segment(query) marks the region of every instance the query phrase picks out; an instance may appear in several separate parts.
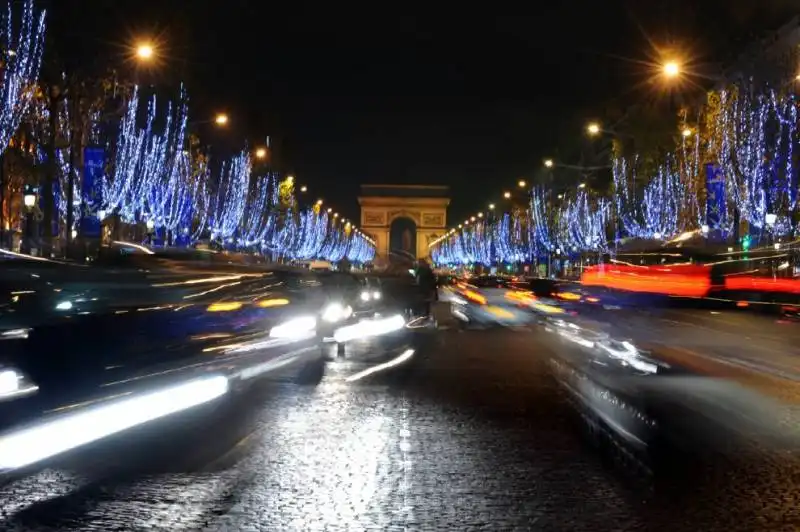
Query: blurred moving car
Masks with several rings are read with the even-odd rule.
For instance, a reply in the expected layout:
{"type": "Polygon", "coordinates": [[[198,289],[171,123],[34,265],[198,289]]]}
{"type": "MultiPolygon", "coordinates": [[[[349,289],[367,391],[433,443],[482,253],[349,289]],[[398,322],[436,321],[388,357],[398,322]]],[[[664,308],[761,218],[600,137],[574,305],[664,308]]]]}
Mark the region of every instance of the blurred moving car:
{"type": "Polygon", "coordinates": [[[192,250],[153,251],[136,244],[119,243],[106,250],[91,267],[0,253],[0,472],[23,468],[123,430],[222,398],[265,376],[312,384],[321,380],[324,369],[318,326],[324,295],[320,281],[307,270],[277,269],[232,254],[192,250]]]}
{"type": "Polygon", "coordinates": [[[349,273],[335,272],[319,276],[324,291],[324,302],[322,306],[320,331],[325,341],[335,343],[337,355],[341,356],[345,355],[347,342],[367,337],[380,336],[402,328],[406,325],[403,318],[405,305],[402,298],[398,299],[396,290],[392,290],[393,277],[387,277],[389,286],[388,292],[381,277],[373,275],[361,275],[349,273]]]}

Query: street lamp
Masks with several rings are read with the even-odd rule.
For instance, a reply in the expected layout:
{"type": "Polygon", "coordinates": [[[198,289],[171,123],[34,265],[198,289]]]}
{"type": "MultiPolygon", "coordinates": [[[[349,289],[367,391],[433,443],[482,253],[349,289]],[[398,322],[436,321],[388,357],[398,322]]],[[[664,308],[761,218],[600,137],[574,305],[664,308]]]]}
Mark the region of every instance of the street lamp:
{"type": "Polygon", "coordinates": [[[554,165],[554,163],[552,159],[545,159],[544,162],[544,166],[547,168],[552,168],[554,165]]]}
{"type": "Polygon", "coordinates": [[[483,213],[482,212],[478,212],[477,215],[478,218],[482,218],[483,217],[483,213]]]}
{"type": "Polygon", "coordinates": [[[601,129],[599,124],[595,122],[591,122],[593,123],[589,123],[587,127],[587,131],[589,135],[596,135],[600,133],[601,129]]]}
{"type": "Polygon", "coordinates": [[[471,216],[470,219],[470,221],[474,222],[476,221],[476,217],[475,216],[471,216]]]}
{"type": "Polygon", "coordinates": [[[518,185],[520,188],[524,188],[526,185],[526,181],[524,180],[520,180],[518,181],[518,185]]]}
{"type": "Polygon", "coordinates": [[[510,199],[511,197],[511,193],[507,191],[506,190],[503,195],[505,199],[510,199]]]}
{"type": "Polygon", "coordinates": [[[136,50],[136,58],[143,62],[148,62],[152,60],[155,55],[155,51],[153,46],[149,43],[144,42],[137,45],[136,50]]]}
{"type": "Polygon", "coordinates": [[[668,78],[674,78],[681,74],[681,70],[680,65],[675,61],[668,61],[663,66],[663,71],[664,75],[668,78]]]}
{"type": "Polygon", "coordinates": [[[578,187],[578,188],[582,189],[586,188],[586,183],[580,183],[578,187]]]}
{"type": "Polygon", "coordinates": [[[224,126],[228,124],[229,119],[228,115],[224,113],[218,113],[215,118],[215,123],[220,126],[224,126]]]}
{"type": "Polygon", "coordinates": [[[323,204],[323,200],[322,199],[318,199],[316,203],[317,205],[321,206],[323,204]]]}
{"type": "Polygon", "coordinates": [[[24,188],[23,201],[26,213],[25,220],[25,237],[23,242],[21,242],[21,251],[32,254],[34,245],[34,238],[38,233],[38,228],[35,228],[35,217],[34,215],[37,198],[37,190],[35,186],[26,184],[24,188]]]}
{"type": "Polygon", "coordinates": [[[259,148],[255,151],[255,155],[257,159],[262,159],[266,158],[267,152],[265,148],[259,148]]]}
{"type": "Polygon", "coordinates": [[[687,138],[691,136],[692,135],[692,131],[690,128],[686,127],[681,132],[682,136],[685,138],[687,138]]]}
{"type": "Polygon", "coordinates": [[[29,209],[33,208],[36,202],[36,193],[31,189],[25,192],[23,199],[25,207],[29,209]]]}
{"type": "Polygon", "coordinates": [[[327,211],[327,213],[331,213],[332,212],[332,208],[328,208],[327,211]]]}
{"type": "Polygon", "coordinates": [[[307,186],[304,185],[300,187],[300,192],[307,192],[307,186]]]}
{"type": "Polygon", "coordinates": [[[488,206],[489,210],[494,210],[495,208],[495,204],[491,203],[488,206]]]}

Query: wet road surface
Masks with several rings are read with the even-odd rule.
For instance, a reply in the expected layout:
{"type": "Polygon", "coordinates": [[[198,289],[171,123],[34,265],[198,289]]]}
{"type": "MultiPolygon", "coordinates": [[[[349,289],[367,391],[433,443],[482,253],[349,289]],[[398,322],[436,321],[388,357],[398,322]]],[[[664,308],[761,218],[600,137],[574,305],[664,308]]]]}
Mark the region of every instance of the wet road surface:
{"type": "Polygon", "coordinates": [[[659,381],[658,415],[684,417],[684,445],[637,453],[577,404],[553,376],[554,345],[535,327],[460,331],[444,318],[437,334],[422,334],[413,341],[414,354],[393,365],[407,351],[383,353],[372,343],[353,347],[344,358],[332,358],[322,382],[315,387],[268,383],[210,407],[121,436],[55,462],[44,469],[0,485],[0,530],[687,530],[793,530],[800,527],[800,463],[793,449],[763,448],[721,426],[711,438],[692,440],[692,424],[703,425],[704,420],[683,406],[670,403],[670,381],[659,381]]]}

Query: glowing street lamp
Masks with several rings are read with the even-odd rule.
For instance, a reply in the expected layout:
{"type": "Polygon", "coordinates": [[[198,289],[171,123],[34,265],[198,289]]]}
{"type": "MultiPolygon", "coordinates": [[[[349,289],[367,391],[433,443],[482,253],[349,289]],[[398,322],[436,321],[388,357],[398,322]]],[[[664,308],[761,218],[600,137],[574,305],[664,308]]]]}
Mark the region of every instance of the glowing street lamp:
{"type": "Polygon", "coordinates": [[[307,192],[307,187],[308,186],[304,185],[300,187],[300,192],[307,192]]]}
{"type": "Polygon", "coordinates": [[[510,199],[511,197],[511,193],[507,191],[506,190],[503,195],[505,199],[510,199]]]}
{"type": "Polygon", "coordinates": [[[260,159],[264,159],[266,158],[267,152],[265,148],[258,148],[255,152],[255,154],[256,158],[260,159]]]}
{"type": "Polygon", "coordinates": [[[23,199],[24,204],[26,208],[31,209],[33,208],[36,202],[36,195],[32,188],[31,190],[25,192],[23,199]]]}
{"type": "Polygon", "coordinates": [[[552,168],[554,165],[554,163],[552,159],[545,159],[544,162],[544,166],[547,168],[552,168]]]}
{"type": "Polygon", "coordinates": [[[681,74],[681,70],[680,65],[675,61],[668,61],[663,66],[663,71],[664,75],[668,78],[674,78],[681,74]]]}
{"type": "Polygon", "coordinates": [[[483,216],[483,212],[478,212],[477,215],[478,218],[482,218],[483,216]]]}
{"type": "Polygon", "coordinates": [[[526,185],[526,181],[524,180],[520,180],[518,181],[518,185],[520,188],[524,188],[526,185]]]}
{"type": "Polygon", "coordinates": [[[471,216],[470,219],[471,222],[475,222],[476,221],[476,217],[475,216],[471,216]]]}
{"type": "Polygon", "coordinates": [[[600,133],[601,129],[599,124],[595,122],[591,122],[593,123],[589,123],[587,127],[587,131],[589,135],[596,135],[600,133]]]}
{"type": "Polygon", "coordinates": [[[578,187],[578,188],[582,189],[586,188],[586,183],[580,183],[578,187]]]}
{"type": "Polygon", "coordinates": [[[495,209],[495,205],[494,203],[490,203],[488,206],[489,210],[493,210],[495,209]]]}
{"type": "Polygon", "coordinates": [[[223,113],[220,113],[216,115],[215,119],[215,123],[220,126],[224,126],[228,124],[229,118],[227,114],[223,113]]]}
{"type": "Polygon", "coordinates": [[[155,51],[153,46],[149,43],[139,43],[136,48],[136,58],[143,62],[148,62],[152,60],[155,55],[155,51]]]}
{"type": "Polygon", "coordinates": [[[317,205],[321,206],[323,204],[323,200],[322,199],[318,199],[316,203],[317,205]]]}
{"type": "Polygon", "coordinates": [[[691,136],[692,135],[692,131],[690,128],[686,127],[681,132],[682,136],[685,138],[687,138],[691,136]]]}
{"type": "Polygon", "coordinates": [[[331,213],[332,212],[332,208],[328,208],[327,211],[327,213],[331,213]]]}

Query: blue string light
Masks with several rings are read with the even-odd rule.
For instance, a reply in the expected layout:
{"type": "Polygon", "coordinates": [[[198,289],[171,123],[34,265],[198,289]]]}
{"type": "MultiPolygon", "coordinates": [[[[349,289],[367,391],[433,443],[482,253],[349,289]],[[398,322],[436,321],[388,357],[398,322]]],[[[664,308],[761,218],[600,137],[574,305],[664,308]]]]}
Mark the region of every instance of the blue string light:
{"type": "Polygon", "coordinates": [[[244,214],[248,194],[251,168],[251,161],[249,156],[245,151],[223,163],[210,221],[211,239],[229,243],[234,237],[244,214]]]}
{"type": "Polygon", "coordinates": [[[35,13],[32,0],[26,0],[22,7],[21,19],[18,25],[18,33],[14,32],[14,22],[12,14],[12,8],[9,3],[2,19],[3,29],[0,35],[1,43],[0,57],[2,78],[0,85],[0,153],[5,151],[12,137],[16,132],[22,119],[28,111],[35,94],[43,53],[45,30],[45,12],[35,13]]]}

